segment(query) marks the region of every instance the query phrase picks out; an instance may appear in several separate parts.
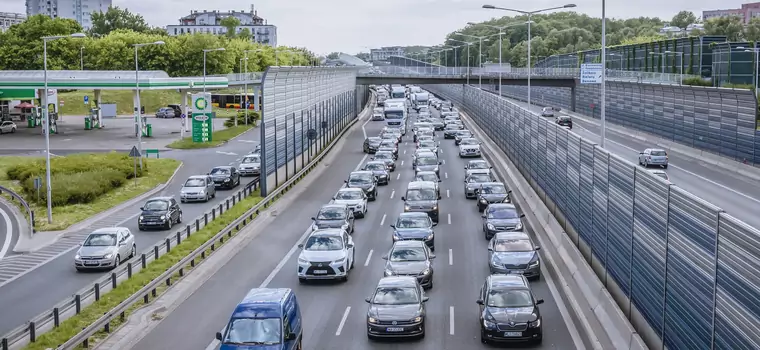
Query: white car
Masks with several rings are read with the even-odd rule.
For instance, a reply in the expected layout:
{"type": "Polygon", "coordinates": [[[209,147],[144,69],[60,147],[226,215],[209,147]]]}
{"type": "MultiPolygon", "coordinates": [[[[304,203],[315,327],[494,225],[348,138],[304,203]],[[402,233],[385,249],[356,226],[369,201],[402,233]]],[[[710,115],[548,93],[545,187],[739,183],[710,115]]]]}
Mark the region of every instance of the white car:
{"type": "Polygon", "coordinates": [[[465,178],[473,174],[480,174],[478,173],[486,174],[490,174],[492,169],[492,168],[485,160],[481,159],[474,160],[470,160],[464,168],[465,170],[465,178]]]}
{"type": "Polygon", "coordinates": [[[465,138],[460,141],[459,146],[459,158],[468,157],[480,157],[482,156],[480,147],[481,143],[477,139],[473,138],[465,138]]]}
{"type": "Polygon", "coordinates": [[[550,107],[545,107],[543,108],[542,109],[541,116],[546,117],[554,117],[554,112],[555,112],[554,108],[550,107]]]}
{"type": "Polygon", "coordinates": [[[244,157],[238,167],[239,173],[240,171],[241,176],[255,176],[260,174],[261,160],[260,154],[249,154],[244,157]]]}
{"type": "Polygon", "coordinates": [[[376,113],[373,113],[371,120],[374,121],[381,121],[385,120],[384,114],[375,112],[376,113]]]}
{"type": "Polygon", "coordinates": [[[660,177],[667,181],[669,184],[670,182],[669,177],[667,173],[663,170],[657,169],[653,170],[649,170],[650,172],[656,176],[660,177]]]}
{"type": "Polygon", "coordinates": [[[300,283],[315,279],[323,280],[327,279],[348,281],[348,272],[354,267],[355,250],[352,238],[344,229],[321,229],[313,232],[309,235],[304,244],[299,244],[298,247],[302,249],[298,259],[297,274],[300,283]]]}
{"type": "Polygon", "coordinates": [[[344,204],[348,207],[353,210],[355,217],[360,218],[364,218],[367,212],[368,202],[367,196],[361,188],[341,188],[333,197],[333,202],[337,204],[344,204]]]}

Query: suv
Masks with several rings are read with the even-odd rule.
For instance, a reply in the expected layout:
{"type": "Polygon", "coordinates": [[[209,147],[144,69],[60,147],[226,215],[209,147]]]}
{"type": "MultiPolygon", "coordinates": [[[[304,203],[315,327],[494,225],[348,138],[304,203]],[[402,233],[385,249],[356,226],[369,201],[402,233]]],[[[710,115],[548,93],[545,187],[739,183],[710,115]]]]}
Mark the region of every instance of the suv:
{"type": "Polygon", "coordinates": [[[522,275],[489,275],[481,288],[477,303],[479,307],[479,319],[481,342],[485,344],[496,342],[532,342],[538,344],[542,343],[542,318],[538,305],[544,303],[543,299],[536,299],[530,287],[528,280],[522,275]]]}
{"type": "Polygon", "coordinates": [[[435,223],[439,223],[439,210],[438,201],[442,198],[438,193],[437,184],[429,181],[413,181],[408,184],[405,196],[401,196],[401,200],[405,202],[404,208],[404,212],[426,212],[435,223]]]}
{"type": "Polygon", "coordinates": [[[573,125],[572,119],[570,116],[564,115],[556,116],[555,123],[561,126],[565,126],[569,128],[570,129],[572,129],[573,125]]]}
{"type": "Polygon", "coordinates": [[[210,198],[215,198],[216,192],[215,184],[211,176],[207,175],[194,175],[187,179],[180,192],[181,202],[201,201],[208,202],[210,198]]]}
{"type": "Polygon", "coordinates": [[[178,224],[182,222],[182,211],[175,199],[171,197],[155,197],[150,199],[140,208],[141,212],[138,218],[138,229],[142,231],[148,228],[160,228],[168,230],[176,223],[178,224]]]}

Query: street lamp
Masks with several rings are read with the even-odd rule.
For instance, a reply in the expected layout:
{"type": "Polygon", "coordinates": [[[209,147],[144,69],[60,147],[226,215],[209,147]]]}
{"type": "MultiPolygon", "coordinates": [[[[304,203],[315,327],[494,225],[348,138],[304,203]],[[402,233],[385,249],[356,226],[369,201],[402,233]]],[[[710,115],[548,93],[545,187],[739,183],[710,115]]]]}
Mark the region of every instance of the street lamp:
{"type": "MultiPolygon", "coordinates": [[[[479,89],[482,89],[482,72],[483,68],[482,63],[482,44],[484,40],[488,36],[477,36],[466,34],[461,33],[457,33],[457,34],[462,36],[474,38],[479,40],[479,55],[478,62],[480,70],[479,71],[479,89]]],[[[469,25],[476,25],[478,24],[472,22],[468,22],[469,25]]],[[[500,44],[501,46],[501,41],[500,44]]]]}
{"type": "MultiPolygon", "coordinates": [[[[499,52],[499,83],[498,81],[499,87],[499,96],[502,97],[502,54],[502,46],[503,36],[505,33],[504,31],[506,28],[518,26],[525,24],[529,24],[528,22],[522,23],[511,24],[506,26],[496,26],[480,23],[468,22],[467,25],[479,25],[499,30],[498,37],[499,35],[499,44],[498,48],[499,52]]],[[[478,88],[482,89],[482,84],[483,83],[479,83],[481,86],[478,88]]],[[[482,59],[482,53],[481,55],[481,61],[482,59]]],[[[482,78],[482,72],[481,75],[482,78]]]]}
{"type": "Polygon", "coordinates": [[[141,120],[141,103],[140,99],[139,78],[138,48],[145,46],[156,45],[161,45],[165,44],[164,41],[156,41],[151,43],[133,44],[135,57],[135,69],[136,97],[135,118],[135,122],[137,126],[137,149],[141,156],[137,158],[139,158],[139,164],[142,171],[143,168],[142,154],[141,147],[142,122],[141,120]]]}
{"type": "Polygon", "coordinates": [[[42,37],[43,43],[43,64],[44,86],[44,92],[41,97],[41,100],[43,104],[43,132],[45,136],[45,143],[46,151],[45,155],[46,159],[46,185],[47,207],[47,213],[48,223],[52,223],[52,197],[51,176],[50,153],[50,140],[49,136],[50,132],[50,126],[48,106],[48,90],[47,67],[47,42],[49,41],[66,38],[84,38],[86,34],[80,33],[75,33],[68,35],[50,36],[42,37]]]}
{"type": "MultiPolygon", "coordinates": [[[[245,63],[244,66],[245,72],[243,77],[244,81],[245,106],[245,123],[247,126],[248,122],[248,98],[247,83],[248,79],[247,74],[248,53],[251,52],[260,52],[264,50],[262,49],[257,49],[255,50],[244,50],[244,59],[245,63]]],[[[237,117],[236,119],[236,124],[237,122],[237,117]]]]}
{"type": "MultiPolygon", "coordinates": [[[[456,39],[448,39],[448,40],[465,44],[467,48],[467,76],[467,80],[466,84],[469,85],[469,78],[470,76],[469,71],[470,61],[469,63],[470,53],[470,46],[473,44],[470,42],[468,42],[456,39]]],[[[456,59],[456,55],[455,53],[455,57],[456,59]]]]}
{"type": "Polygon", "coordinates": [[[205,99],[206,89],[206,72],[207,58],[207,54],[208,52],[221,51],[225,51],[226,49],[222,47],[221,48],[209,49],[204,49],[203,52],[203,94],[205,99]]]}
{"type": "Polygon", "coordinates": [[[80,46],[80,70],[84,71],[83,62],[83,54],[84,46],[80,46]]]}
{"type": "MultiPolygon", "coordinates": [[[[531,35],[531,31],[532,15],[543,12],[559,9],[568,8],[573,8],[577,6],[574,4],[565,4],[567,5],[554,7],[531,11],[526,11],[514,9],[499,7],[492,5],[483,5],[482,8],[487,9],[491,9],[515,12],[528,16],[528,30],[527,37],[528,35],[527,46],[527,61],[528,75],[527,79],[528,95],[527,101],[530,106],[531,102],[531,35]]],[[[603,41],[602,45],[604,50],[604,35],[601,36],[603,41]]]]}

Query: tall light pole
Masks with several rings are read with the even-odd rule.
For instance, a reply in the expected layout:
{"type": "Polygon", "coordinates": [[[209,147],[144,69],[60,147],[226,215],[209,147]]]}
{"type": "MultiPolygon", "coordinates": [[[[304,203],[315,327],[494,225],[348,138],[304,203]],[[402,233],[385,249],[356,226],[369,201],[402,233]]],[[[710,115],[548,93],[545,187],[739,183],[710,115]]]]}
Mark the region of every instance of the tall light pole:
{"type": "Polygon", "coordinates": [[[142,154],[141,145],[142,124],[141,109],[140,93],[139,84],[139,72],[138,53],[138,49],[141,47],[153,45],[163,45],[165,41],[157,41],[151,43],[133,44],[134,49],[135,65],[136,100],[135,115],[135,121],[137,128],[137,149],[141,156],[137,158],[139,158],[139,164],[142,171],[143,168],[142,154]]]}
{"type": "Polygon", "coordinates": [[[248,102],[247,79],[248,79],[247,74],[248,52],[260,52],[264,50],[262,49],[257,49],[255,50],[244,50],[244,67],[245,71],[243,79],[244,79],[244,89],[245,103],[246,101],[245,108],[245,123],[247,126],[248,122],[248,102]]]}
{"type": "Polygon", "coordinates": [[[83,54],[84,46],[80,46],[80,70],[84,71],[83,62],[83,54]]]}
{"type": "Polygon", "coordinates": [[[470,46],[473,44],[470,42],[463,41],[456,39],[449,39],[447,40],[463,43],[466,45],[467,49],[467,71],[466,84],[470,86],[470,74],[469,70],[470,64],[470,46]]]}
{"type": "Polygon", "coordinates": [[[227,50],[223,47],[219,48],[211,49],[203,49],[203,93],[205,98],[206,90],[206,79],[207,71],[206,73],[207,61],[207,53],[210,52],[219,51],[223,51],[227,50]]]}
{"type": "Polygon", "coordinates": [[[52,223],[52,195],[51,176],[50,153],[50,126],[48,104],[48,90],[47,67],[47,42],[54,40],[66,38],[84,38],[86,34],[80,33],[69,34],[71,35],[50,36],[42,37],[43,43],[43,58],[44,92],[40,95],[43,106],[43,132],[45,136],[45,141],[46,173],[46,183],[47,215],[48,223],[52,223]]]}
{"type": "MultiPolygon", "coordinates": [[[[466,34],[461,33],[457,33],[458,35],[477,39],[479,40],[479,53],[478,64],[480,69],[479,70],[479,89],[482,89],[482,68],[483,70],[482,63],[482,46],[484,39],[488,37],[486,36],[477,36],[466,34]]],[[[471,25],[475,25],[475,23],[470,22],[467,24],[471,25]]]]}
{"type": "MultiPolygon", "coordinates": [[[[576,7],[576,4],[566,4],[566,5],[531,11],[526,11],[508,8],[498,7],[491,5],[483,5],[483,9],[491,9],[515,12],[528,16],[527,51],[527,62],[528,74],[527,78],[528,96],[527,101],[530,106],[531,102],[531,74],[532,69],[531,64],[531,31],[532,15],[543,12],[559,9],[576,7]]],[[[604,51],[604,33],[602,36],[603,46],[604,51]]],[[[603,32],[604,30],[604,23],[603,25],[603,32]]]]}
{"type": "MultiPolygon", "coordinates": [[[[505,26],[496,26],[480,23],[469,22],[466,24],[474,26],[478,25],[486,27],[493,28],[499,30],[497,34],[499,37],[499,44],[498,48],[499,52],[499,78],[498,82],[499,86],[499,96],[502,97],[502,75],[503,71],[502,64],[502,49],[503,35],[506,34],[505,31],[506,28],[520,26],[524,24],[528,24],[527,22],[523,22],[512,24],[505,26]]],[[[482,85],[481,83],[480,89],[482,89],[482,85]]]]}

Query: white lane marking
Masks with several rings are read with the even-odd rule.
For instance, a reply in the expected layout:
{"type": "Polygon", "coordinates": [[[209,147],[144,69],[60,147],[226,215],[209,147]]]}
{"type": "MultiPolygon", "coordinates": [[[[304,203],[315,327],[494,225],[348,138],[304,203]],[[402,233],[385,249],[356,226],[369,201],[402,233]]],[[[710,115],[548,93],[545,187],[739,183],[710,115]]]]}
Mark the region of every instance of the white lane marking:
{"type": "Polygon", "coordinates": [[[401,173],[397,174],[397,180],[400,179],[400,174],[401,173]]]}
{"type": "Polygon", "coordinates": [[[444,176],[447,180],[448,176],[448,173],[446,172],[445,171],[444,176]]]}
{"type": "Polygon", "coordinates": [[[386,214],[383,214],[380,224],[380,226],[383,226],[384,223],[386,218],[386,214]]]}
{"type": "Polygon", "coordinates": [[[404,161],[402,159],[401,164],[402,167],[404,165],[404,161]]]}
{"type": "Polygon", "coordinates": [[[405,150],[404,149],[403,154],[406,154],[407,151],[405,150]]]}
{"type": "Polygon", "coordinates": [[[250,143],[256,143],[259,141],[249,140],[238,140],[239,142],[250,143]]]}
{"type": "Polygon", "coordinates": [[[63,141],[70,141],[73,139],[68,138],[66,139],[61,140],[63,141]]]}
{"type": "Polygon", "coordinates": [[[453,265],[453,249],[449,249],[449,265],[453,265]]]}
{"type": "Polygon", "coordinates": [[[338,336],[341,334],[342,329],[344,326],[351,309],[351,308],[352,307],[348,306],[345,311],[343,315],[335,335],[338,336]]]}
{"type": "Polygon", "coordinates": [[[450,322],[450,327],[449,331],[450,335],[454,335],[455,331],[455,318],[454,306],[450,306],[449,310],[450,322]]]}
{"type": "Polygon", "coordinates": [[[216,151],[217,154],[219,154],[231,156],[236,156],[239,154],[232,152],[216,151]]]}
{"type": "Polygon", "coordinates": [[[394,199],[393,198],[395,194],[395,190],[393,190],[390,195],[390,199],[394,199]]]}
{"type": "Polygon", "coordinates": [[[368,266],[371,260],[371,258],[373,254],[373,250],[370,250],[368,255],[365,261],[364,265],[365,267],[368,266]]]}
{"type": "Polygon", "coordinates": [[[6,229],[5,240],[1,249],[0,247],[0,259],[4,257],[10,247],[11,241],[12,241],[13,229],[11,220],[9,216],[5,211],[0,209],[0,214],[3,218],[5,222],[7,230],[6,229]]]}
{"type": "Polygon", "coordinates": [[[446,164],[445,163],[445,159],[441,161],[442,165],[446,164]]]}
{"type": "Polygon", "coordinates": [[[449,213],[448,212],[447,217],[448,224],[451,224],[451,214],[449,213]]]}
{"type": "Polygon", "coordinates": [[[443,148],[440,148],[440,153],[443,153],[444,152],[443,148]]]}
{"type": "Polygon", "coordinates": [[[448,189],[446,190],[447,198],[450,198],[450,190],[448,189]]]}

